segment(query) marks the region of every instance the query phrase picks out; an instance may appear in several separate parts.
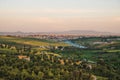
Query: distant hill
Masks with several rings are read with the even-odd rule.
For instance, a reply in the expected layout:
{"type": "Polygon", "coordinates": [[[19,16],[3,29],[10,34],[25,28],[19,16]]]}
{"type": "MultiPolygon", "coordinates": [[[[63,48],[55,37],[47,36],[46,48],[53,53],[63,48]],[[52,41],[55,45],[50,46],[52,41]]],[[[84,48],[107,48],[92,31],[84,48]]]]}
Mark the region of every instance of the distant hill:
{"type": "Polygon", "coordinates": [[[46,34],[67,34],[76,35],[74,34],[79,35],[115,35],[120,36],[120,34],[118,33],[104,32],[93,31],[87,30],[73,30],[69,31],[57,32],[20,32],[22,31],[14,32],[0,32],[0,35],[33,35],[46,34]]]}
{"type": "Polygon", "coordinates": [[[106,32],[101,32],[95,31],[83,30],[73,30],[69,31],[62,32],[60,33],[67,34],[65,33],[70,34],[80,34],[87,35],[94,34],[92,35],[97,34],[106,34],[104,35],[108,34],[112,34],[114,33],[106,32]]]}

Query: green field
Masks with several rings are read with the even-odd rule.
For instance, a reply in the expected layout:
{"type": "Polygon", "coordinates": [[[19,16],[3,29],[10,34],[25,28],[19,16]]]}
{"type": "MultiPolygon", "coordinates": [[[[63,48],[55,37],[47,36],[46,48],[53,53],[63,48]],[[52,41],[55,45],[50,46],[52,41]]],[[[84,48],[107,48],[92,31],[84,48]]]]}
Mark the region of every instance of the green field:
{"type": "Polygon", "coordinates": [[[119,37],[86,37],[75,39],[69,40],[75,44],[79,44],[87,47],[88,48],[79,48],[71,46],[61,41],[62,42],[56,42],[51,40],[45,39],[40,39],[28,37],[24,37],[4,36],[0,36],[0,79],[3,80],[94,80],[95,78],[98,80],[119,80],[120,78],[120,51],[120,41],[116,39],[119,37]],[[97,43],[97,44],[94,43],[98,42],[97,43]],[[22,58],[19,57],[24,57],[22,58]]]}
{"type": "Polygon", "coordinates": [[[12,44],[12,42],[18,44],[23,44],[35,46],[50,46],[48,45],[55,46],[69,46],[67,44],[60,42],[51,42],[46,40],[42,40],[31,38],[26,38],[14,37],[4,36],[0,36],[0,42],[4,42],[3,43],[7,42],[11,42],[12,44]]]}

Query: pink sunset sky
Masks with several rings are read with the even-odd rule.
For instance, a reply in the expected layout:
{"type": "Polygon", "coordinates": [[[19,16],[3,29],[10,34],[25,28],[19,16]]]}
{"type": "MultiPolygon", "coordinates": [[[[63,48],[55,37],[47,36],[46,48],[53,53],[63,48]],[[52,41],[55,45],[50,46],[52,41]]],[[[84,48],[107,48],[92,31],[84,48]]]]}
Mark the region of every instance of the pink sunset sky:
{"type": "Polygon", "coordinates": [[[0,0],[0,32],[13,32],[17,31],[28,32],[44,32],[59,31],[78,30],[93,30],[97,31],[110,32],[119,33],[120,29],[120,1],[118,0],[0,0]]]}

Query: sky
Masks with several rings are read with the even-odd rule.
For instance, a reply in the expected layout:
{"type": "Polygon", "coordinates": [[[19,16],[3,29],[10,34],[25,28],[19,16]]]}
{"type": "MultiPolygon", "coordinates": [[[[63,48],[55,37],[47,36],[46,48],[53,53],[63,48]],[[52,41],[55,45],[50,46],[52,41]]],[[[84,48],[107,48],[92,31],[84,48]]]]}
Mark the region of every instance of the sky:
{"type": "Polygon", "coordinates": [[[79,30],[90,30],[106,32],[120,33],[120,0],[0,0],[0,32],[14,32],[18,31],[27,32],[45,32],[60,31],[79,30]]]}

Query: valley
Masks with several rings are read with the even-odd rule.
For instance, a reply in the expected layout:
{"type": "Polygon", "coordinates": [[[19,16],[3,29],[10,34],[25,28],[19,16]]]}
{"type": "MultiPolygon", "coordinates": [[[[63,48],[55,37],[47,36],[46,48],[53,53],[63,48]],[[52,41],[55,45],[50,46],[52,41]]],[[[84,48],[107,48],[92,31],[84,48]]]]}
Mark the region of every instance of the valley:
{"type": "Polygon", "coordinates": [[[77,36],[77,38],[75,38],[76,36],[65,37],[62,41],[60,37],[58,37],[52,38],[47,35],[50,39],[46,38],[43,39],[29,36],[25,37],[17,36],[10,36],[5,35],[7,36],[0,36],[0,80],[119,80],[120,71],[119,66],[120,68],[120,37],[116,36],[109,36],[103,37],[105,36],[97,37],[85,37],[77,36]]]}

